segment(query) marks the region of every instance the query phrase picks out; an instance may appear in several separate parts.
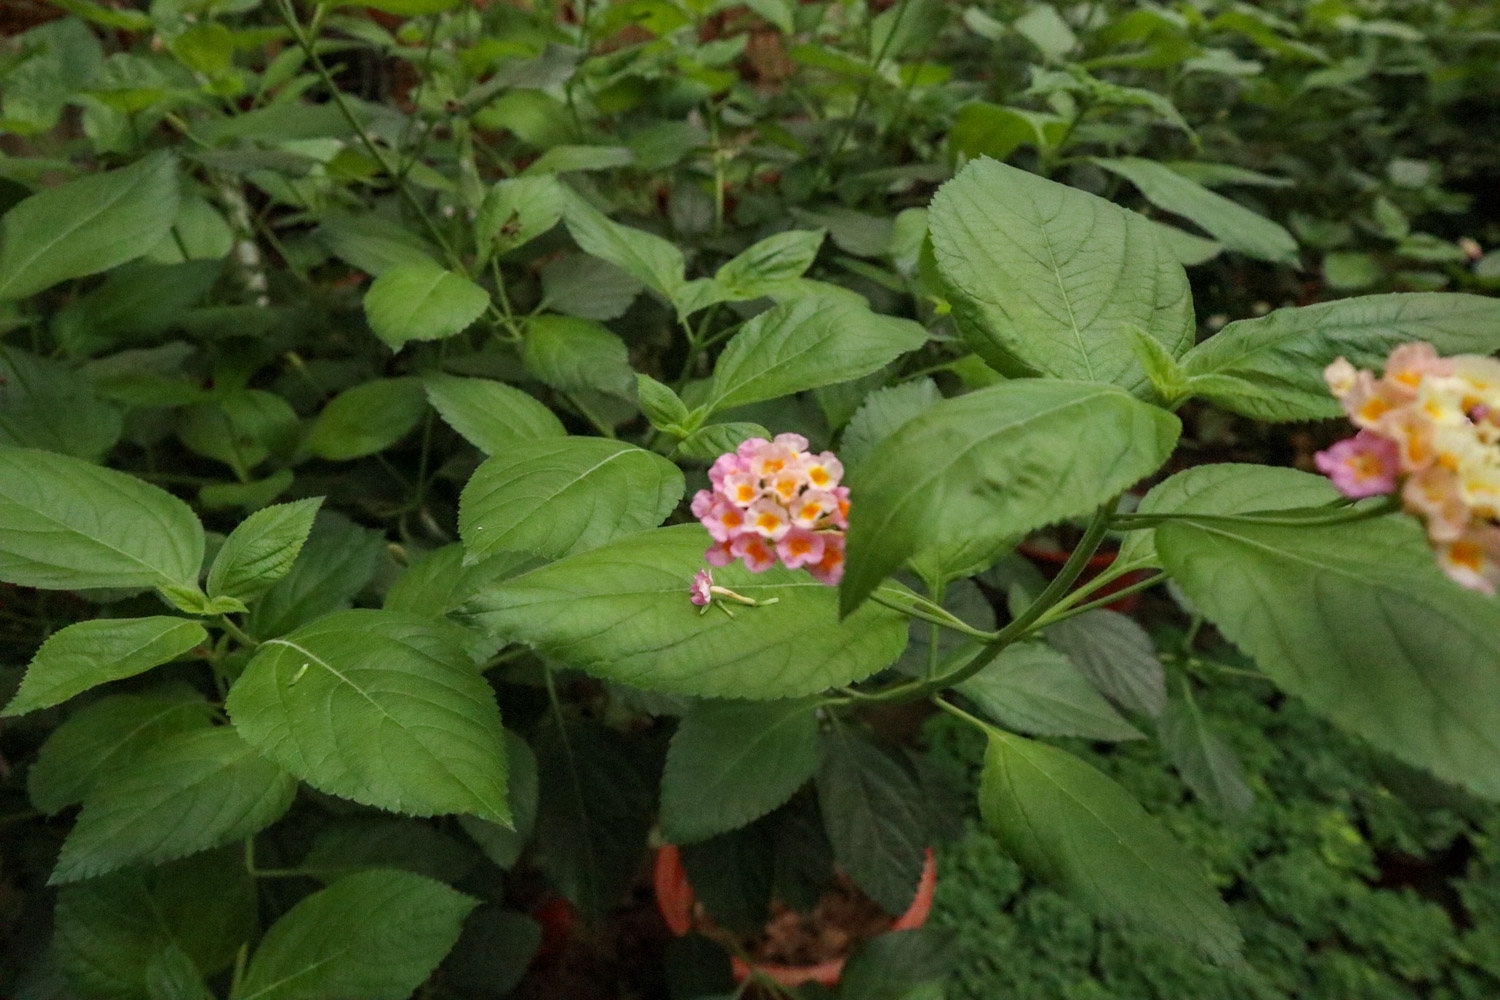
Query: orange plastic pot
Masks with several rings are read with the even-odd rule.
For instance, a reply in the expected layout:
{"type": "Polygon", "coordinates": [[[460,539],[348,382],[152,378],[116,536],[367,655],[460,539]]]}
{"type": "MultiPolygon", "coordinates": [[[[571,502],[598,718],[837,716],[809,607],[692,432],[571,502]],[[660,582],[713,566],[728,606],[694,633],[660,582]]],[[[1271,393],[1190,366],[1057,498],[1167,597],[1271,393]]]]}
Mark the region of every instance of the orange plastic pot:
{"type": "MultiPolygon", "coordinates": [[[[692,929],[695,897],[681,862],[680,852],[675,845],[665,845],[656,854],[654,869],[654,889],[659,910],[672,933],[677,936],[684,936],[692,929]]],[[[800,966],[772,964],[758,964],[755,969],[784,986],[793,987],[812,981],[831,988],[839,982],[846,960],[843,956],[812,965],[800,966]]],[[[926,922],[931,908],[935,887],[936,870],[933,852],[929,848],[915,898],[910,908],[893,922],[891,930],[907,930],[919,928],[926,922]]],[[[750,975],[750,966],[736,956],[731,956],[732,970],[736,981],[742,981],[750,975]]]]}

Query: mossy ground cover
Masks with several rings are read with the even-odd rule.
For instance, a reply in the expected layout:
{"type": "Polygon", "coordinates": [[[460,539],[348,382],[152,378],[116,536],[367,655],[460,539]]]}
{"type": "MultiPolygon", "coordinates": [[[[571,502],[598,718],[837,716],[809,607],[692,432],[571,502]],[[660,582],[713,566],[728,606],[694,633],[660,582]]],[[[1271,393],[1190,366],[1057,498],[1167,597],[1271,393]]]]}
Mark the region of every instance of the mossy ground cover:
{"type": "MultiPolygon", "coordinates": [[[[939,886],[931,923],[956,931],[962,955],[946,989],[949,1000],[1357,1000],[1481,1000],[1500,996],[1500,810],[1451,792],[1373,753],[1257,680],[1235,677],[1216,681],[1196,695],[1205,715],[1239,754],[1257,798],[1251,813],[1235,820],[1213,816],[1162,763],[1157,744],[1145,742],[1096,749],[1081,741],[1058,741],[1122,783],[1206,862],[1246,939],[1247,970],[1225,969],[1203,962],[1187,948],[1095,920],[1087,911],[1027,877],[973,821],[966,837],[940,851],[939,886]]],[[[930,721],[925,732],[938,762],[971,780],[983,756],[983,740],[945,715],[930,721]]]]}

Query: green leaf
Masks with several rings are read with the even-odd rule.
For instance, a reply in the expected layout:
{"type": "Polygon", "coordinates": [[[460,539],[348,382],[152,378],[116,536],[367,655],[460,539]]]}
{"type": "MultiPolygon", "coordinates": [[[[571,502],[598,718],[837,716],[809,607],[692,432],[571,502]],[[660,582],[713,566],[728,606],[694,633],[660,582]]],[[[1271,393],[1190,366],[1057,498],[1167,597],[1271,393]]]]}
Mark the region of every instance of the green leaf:
{"type": "MultiPolygon", "coordinates": [[[[445,12],[457,5],[458,0],[376,0],[372,3],[364,3],[363,0],[358,0],[359,5],[366,6],[401,17],[415,17],[445,12]]],[[[356,0],[346,0],[355,4],[356,0]]],[[[340,0],[341,5],[345,0],[340,0]]]]}
{"type": "MultiPolygon", "coordinates": [[[[323,218],[314,235],[330,252],[356,269],[378,276],[390,269],[402,265],[422,265],[437,266],[433,259],[434,248],[421,238],[402,226],[379,215],[371,213],[362,215],[331,214],[323,218]]],[[[304,115],[309,108],[303,104],[300,109],[304,115]]]]}
{"type": "Polygon", "coordinates": [[[1114,741],[1145,738],[1142,734],[1115,711],[1065,655],[1041,643],[1018,643],[1005,648],[995,661],[956,688],[977,704],[984,714],[1008,728],[1045,736],[1065,736],[1114,741]]]}
{"type": "Polygon", "coordinates": [[[179,196],[176,160],[158,151],[123,169],[80,178],[37,193],[21,201],[0,219],[0,300],[23,298],[67,279],[94,274],[121,265],[150,251],[167,233],[177,214],[179,196]]]}
{"type": "Polygon", "coordinates": [[[759,703],[709,702],[693,706],[680,722],[669,747],[662,781],[660,822],[663,836],[671,843],[687,844],[737,829],[783,805],[813,774],[818,765],[818,726],[815,698],[791,701],[759,703]]]}
{"type": "Polygon", "coordinates": [[[1148,931],[1182,941],[1218,962],[1234,962],[1242,940],[1231,914],[1201,874],[1201,866],[1115,782],[1064,750],[991,729],[979,791],[980,810],[986,827],[1024,868],[1104,916],[1133,923],[1148,931]]]}
{"type": "MultiPolygon", "coordinates": [[[[1325,505],[1337,499],[1340,495],[1325,477],[1290,469],[1237,463],[1226,463],[1194,467],[1175,474],[1152,488],[1137,507],[1138,514],[1199,514],[1223,515],[1280,510],[1325,505]]],[[[1134,568],[1160,567],[1160,558],[1155,549],[1155,529],[1128,532],[1117,557],[1116,566],[1134,568]]]]}
{"type": "Polygon", "coordinates": [[[1195,235],[1174,226],[1158,223],[1157,231],[1176,259],[1185,267],[1201,265],[1219,256],[1226,249],[1222,243],[1195,235]]]}
{"type": "Polygon", "coordinates": [[[1163,667],[1150,636],[1132,619],[1116,611],[1097,609],[1055,623],[1046,627],[1046,642],[1068,657],[1098,690],[1122,707],[1155,718],[1161,715],[1166,704],[1165,680],[1163,667]]]}
{"type": "Polygon", "coordinates": [[[156,864],[243,839],[273,823],[290,807],[296,792],[296,781],[279,767],[259,755],[230,728],[222,726],[176,734],[146,751],[85,797],[83,809],[63,845],[49,884],[60,884],[104,874],[134,863],[156,864]]]}
{"type": "Polygon", "coordinates": [[[673,302],[686,283],[683,253],[672,243],[655,234],[621,225],[609,219],[578,195],[567,193],[564,218],[568,229],[581,250],[620,268],[658,293],[669,302],[673,302]]]}
{"type": "Polygon", "coordinates": [[[927,340],[926,332],[915,322],[874,314],[866,307],[841,299],[812,296],[781,304],[751,319],[729,342],[716,364],[706,409],[713,412],[849,380],[875,372],[903,354],[921,347],[927,340]]]}
{"type": "Polygon", "coordinates": [[[1165,753],[1198,799],[1211,811],[1223,818],[1232,820],[1246,816],[1254,806],[1255,798],[1246,781],[1244,770],[1233,750],[1225,741],[1208,727],[1196,705],[1192,701],[1174,702],[1167,706],[1158,723],[1158,738],[1165,753]]]}
{"type": "Polygon", "coordinates": [[[87,704],[51,733],[43,745],[27,774],[28,795],[34,807],[50,816],[83,799],[93,789],[111,782],[115,774],[151,747],[176,734],[206,728],[212,720],[211,709],[196,692],[184,687],[151,694],[108,696],[87,704]]]}
{"type": "Polygon", "coordinates": [[[1401,343],[1429,341],[1439,354],[1490,353],[1500,347],[1500,299],[1449,293],[1400,293],[1368,296],[1275,311],[1263,317],[1233,322],[1181,358],[1191,392],[1231,411],[1258,419],[1279,421],[1325,419],[1342,413],[1322,378],[1322,367],[1341,355],[1357,366],[1381,371],[1389,351],[1401,343]]]}
{"type": "Polygon", "coordinates": [[[606,170],[635,163],[635,152],[629,148],[621,146],[564,145],[552,146],[526,168],[524,174],[528,177],[555,175],[561,173],[606,170]]]}
{"type": "Polygon", "coordinates": [[[77,622],[52,634],[32,658],[18,692],[0,715],[15,716],[55,705],[100,684],[135,676],[163,663],[171,662],[207,640],[207,632],[196,622],[168,615],[133,619],[105,619],[77,622]]]}
{"type": "Polygon", "coordinates": [[[286,635],[263,643],[231,690],[225,707],[244,740],[317,789],[365,804],[413,815],[471,813],[508,825],[511,819],[505,797],[506,775],[502,730],[494,693],[468,658],[461,630],[420,617],[385,611],[353,610],[329,614],[286,635]]]}
{"type": "Polygon", "coordinates": [[[316,418],[304,442],[304,450],[317,457],[337,461],[350,460],[379,452],[398,442],[417,426],[426,410],[426,399],[421,378],[401,377],[368,381],[342,392],[329,402],[316,418]]]}
{"type": "Polygon", "coordinates": [[[1004,106],[982,101],[973,101],[960,108],[947,138],[950,156],[964,155],[970,158],[987,157],[997,160],[1006,160],[1017,149],[1023,146],[1045,149],[1055,147],[1068,133],[1068,121],[1058,116],[1004,106]]]}
{"type": "Polygon", "coordinates": [[[713,570],[715,581],[753,599],[779,598],[775,606],[736,608],[733,619],[715,609],[704,615],[690,603],[688,588],[711,541],[702,527],[694,523],[642,532],[541,568],[489,589],[472,603],[478,621],[508,641],[525,642],[579,670],[645,690],[702,696],[765,699],[792,698],[860,680],[896,660],[906,642],[906,617],[875,604],[841,621],[837,617],[836,592],[798,571],[776,567],[756,575],[739,564],[713,570]]]}
{"type": "Polygon", "coordinates": [[[516,445],[480,465],[462,492],[458,530],[471,558],[478,559],[498,552],[523,551],[556,557],[592,549],[615,537],[657,525],[678,504],[685,487],[681,471],[660,456],[623,442],[599,438],[569,437],[516,445]]]}
{"type": "Polygon", "coordinates": [[[307,540],[288,574],[277,582],[256,601],[244,625],[252,636],[262,639],[278,636],[328,613],[348,607],[353,597],[369,583],[385,553],[385,540],[382,533],[357,526],[339,514],[323,510],[318,516],[307,540]]]}
{"type": "Polygon", "coordinates": [[[458,817],[458,823],[480,848],[488,859],[500,868],[508,870],[515,865],[532,834],[538,813],[539,777],[537,757],[526,741],[511,731],[506,729],[505,736],[508,776],[508,801],[513,815],[513,829],[468,815],[458,817]]]}
{"type": "Polygon", "coordinates": [[[125,474],[62,455],[26,449],[0,448],[0,581],[48,589],[174,586],[195,588],[206,544],[201,524],[189,506],[167,492],[125,474]]]}
{"type": "Polygon", "coordinates": [[[865,461],[878,445],[906,423],[940,402],[943,397],[931,378],[922,378],[896,386],[877,390],[869,395],[850,420],[840,441],[839,456],[847,468],[853,470],[865,461]]]}
{"type": "Polygon", "coordinates": [[[675,425],[684,426],[689,419],[690,414],[685,404],[671,388],[645,374],[637,374],[637,398],[642,411],[655,428],[660,429],[675,425]]]}
{"type": "Polygon", "coordinates": [[[535,841],[540,851],[539,866],[562,895],[590,916],[599,917],[611,911],[639,872],[652,820],[651,785],[633,752],[636,748],[622,734],[598,724],[564,719],[561,724],[551,723],[541,728],[536,741],[540,793],[535,841]]]}
{"type": "Polygon", "coordinates": [[[627,347],[620,337],[594,321],[567,316],[545,315],[528,319],[522,359],[527,371],[545,384],[563,391],[594,390],[633,400],[636,388],[636,375],[629,363],[627,347]]]}
{"type": "Polygon", "coordinates": [[[123,426],[119,411],[99,398],[86,378],[70,365],[38,356],[7,345],[0,352],[0,445],[35,448],[96,460],[117,443],[123,426]]]}
{"type": "Polygon", "coordinates": [[[751,422],[729,422],[704,426],[694,431],[678,444],[675,454],[680,457],[711,462],[724,453],[734,451],[740,443],[755,437],[771,439],[771,432],[761,425],[751,422]]]}
{"type": "Polygon", "coordinates": [[[917,805],[923,798],[914,778],[902,765],[867,740],[834,735],[824,740],[816,784],[824,825],[838,864],[857,885],[889,914],[903,914],[912,904],[925,863],[926,827],[917,805]]]}
{"type": "Polygon", "coordinates": [[[562,424],[547,407],[530,395],[509,385],[487,379],[458,377],[446,374],[429,374],[423,379],[427,398],[443,419],[468,441],[487,454],[495,454],[521,442],[565,436],[566,432],[562,424]]]}
{"type": "Polygon", "coordinates": [[[643,282],[621,268],[604,260],[582,254],[567,254],[545,265],[541,273],[544,296],[543,305],[563,314],[602,321],[616,319],[625,313],[643,289],[643,282]]]}
{"type": "Polygon", "coordinates": [[[1168,523],[1155,529],[1162,562],[1191,600],[1276,683],[1334,721],[1395,756],[1489,797],[1500,797],[1500,608],[1490,599],[1459,587],[1442,576],[1416,522],[1405,518],[1309,528],[1247,523],[1168,523]]]}
{"type": "Polygon", "coordinates": [[[237,477],[249,478],[251,471],[273,454],[289,455],[295,450],[301,428],[296,412],[284,398],[271,392],[256,390],[244,390],[224,394],[215,399],[187,407],[179,413],[177,432],[183,443],[195,453],[223,462],[234,470],[237,477]]]}
{"type": "Polygon", "coordinates": [[[444,339],[460,333],[475,321],[489,304],[489,292],[463,276],[429,262],[398,264],[384,271],[372,283],[363,299],[365,314],[371,328],[381,340],[395,351],[410,341],[428,341],[444,339]]]}
{"type": "Polygon", "coordinates": [[[166,946],[152,958],[145,971],[146,988],[151,1000],[216,1000],[204,982],[202,974],[189,956],[174,943],[166,946]]]}
{"type": "Polygon", "coordinates": [[[462,544],[454,543],[427,553],[411,563],[392,584],[386,594],[383,609],[440,618],[463,607],[470,599],[491,583],[509,578],[535,566],[539,560],[528,553],[503,553],[465,565],[466,555],[462,544]]]}
{"type": "Polygon", "coordinates": [[[523,176],[503,180],[492,186],[486,193],[475,220],[474,229],[482,260],[494,253],[504,253],[522,246],[551,229],[562,219],[564,205],[564,192],[558,181],[552,176],[523,176]]]}
{"type": "Polygon", "coordinates": [[[815,259],[824,239],[825,232],[790,230],[760,240],[725,263],[716,273],[714,281],[734,300],[749,300],[769,294],[784,281],[802,276],[815,259]]]}
{"type": "Polygon", "coordinates": [[[1016,19],[1012,26],[1046,55],[1055,59],[1063,56],[1078,45],[1077,37],[1051,4],[1038,4],[1016,19]]]}
{"type": "Polygon", "coordinates": [[[217,554],[208,574],[207,588],[210,598],[229,597],[247,603],[253,601],[289,573],[310,533],[323,498],[312,498],[265,508],[252,514],[233,530],[217,554]]]}
{"type": "Polygon", "coordinates": [[[1183,217],[1196,224],[1228,248],[1258,259],[1274,263],[1297,264],[1297,241],[1282,226],[1195,182],[1159,162],[1133,157],[1115,159],[1095,158],[1093,163],[1133,183],[1151,203],[1164,210],[1183,217]]]}
{"type": "Polygon", "coordinates": [[[443,965],[444,978],[463,996],[480,996],[486,994],[508,995],[519,985],[529,969],[543,941],[543,928],[537,921],[521,913],[504,910],[492,903],[481,907],[468,918],[459,941],[443,965]]]}
{"type": "Polygon", "coordinates": [[[423,820],[385,816],[358,815],[347,819],[324,821],[296,869],[326,884],[353,873],[375,869],[400,869],[445,882],[458,882],[474,869],[479,859],[472,846],[436,828],[423,820]]]}
{"type": "Polygon", "coordinates": [[[1191,346],[1195,330],[1187,276],[1151,221],[1095,196],[987,159],[973,162],[935,194],[928,217],[933,249],[962,332],[975,351],[1004,374],[1035,372],[1054,377],[1111,382],[1136,391],[1147,381],[1127,335],[1129,325],[1142,329],[1177,356],[1191,346]]]}
{"type": "Polygon", "coordinates": [[[190,958],[200,973],[211,974],[231,964],[238,948],[255,935],[257,920],[255,885],[243,867],[241,851],[202,854],[156,868],[137,869],[63,888],[57,895],[52,946],[54,958],[80,995],[101,1000],[148,1000],[148,979],[157,956],[168,947],[178,948],[190,958]]]}
{"type": "Polygon", "coordinates": [[[840,981],[840,995],[861,1000],[912,1000],[925,995],[912,992],[926,985],[942,982],[950,975],[959,956],[956,930],[947,928],[923,927],[914,929],[886,932],[859,943],[851,953],[840,981]]]}
{"type": "Polygon", "coordinates": [[[351,875],[301,900],[269,929],[251,959],[233,1000],[337,1000],[355,996],[372,1000],[405,1000],[426,980],[457,941],[465,918],[479,901],[423,876],[400,871],[372,871],[351,875]]]}
{"type": "Polygon", "coordinates": [[[841,589],[841,607],[845,615],[861,604],[882,578],[925,549],[965,541],[1002,540],[1066,518],[1084,514],[1160,466],[1171,453],[1181,426],[1173,415],[1143,403],[1116,387],[1091,383],[1023,380],[1002,384],[938,403],[885,439],[851,477],[851,507],[847,570],[841,589]]]}

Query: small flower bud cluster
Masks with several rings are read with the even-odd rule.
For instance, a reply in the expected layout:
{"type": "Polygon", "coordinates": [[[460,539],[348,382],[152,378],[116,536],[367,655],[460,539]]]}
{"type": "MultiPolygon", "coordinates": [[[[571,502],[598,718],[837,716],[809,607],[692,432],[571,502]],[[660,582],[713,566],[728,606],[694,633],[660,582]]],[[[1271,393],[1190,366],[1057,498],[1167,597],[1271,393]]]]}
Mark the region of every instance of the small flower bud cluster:
{"type": "Polygon", "coordinates": [[[743,442],[735,452],[721,455],[708,472],[713,489],[698,491],[690,509],[708,530],[715,543],[704,556],[712,566],[724,566],[741,559],[752,572],[760,573],[779,561],[789,568],[805,568],[818,581],[835,586],[842,577],[849,488],[839,485],[844,468],[832,453],[811,454],[804,436],[783,433],[771,441],[756,437],[743,442]]]}
{"type": "Polygon", "coordinates": [[[1360,432],[1316,455],[1317,465],[1347,497],[1363,497],[1399,491],[1406,511],[1421,518],[1444,573],[1465,587],[1493,595],[1500,578],[1500,409],[1500,360],[1478,355],[1438,356],[1430,344],[1418,343],[1395,347],[1380,379],[1340,358],[1325,370],[1326,382],[1360,432]]]}

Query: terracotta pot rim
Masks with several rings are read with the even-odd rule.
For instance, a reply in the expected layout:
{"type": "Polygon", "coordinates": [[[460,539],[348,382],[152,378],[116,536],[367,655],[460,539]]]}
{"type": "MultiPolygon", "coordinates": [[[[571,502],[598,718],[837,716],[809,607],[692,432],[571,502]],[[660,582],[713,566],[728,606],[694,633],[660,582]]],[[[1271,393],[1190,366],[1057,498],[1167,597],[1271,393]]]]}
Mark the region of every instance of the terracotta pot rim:
{"type": "MultiPolygon", "coordinates": [[[[674,936],[683,936],[692,929],[692,910],[695,898],[682,865],[678,846],[669,844],[657,850],[653,871],[653,885],[658,908],[674,936]]],[[[759,964],[756,968],[782,985],[795,986],[812,980],[826,986],[834,986],[840,977],[847,958],[843,956],[812,965],[759,964]]],[[[894,921],[890,930],[911,930],[924,925],[930,913],[935,890],[936,870],[935,857],[931,848],[926,848],[924,866],[915,897],[909,909],[894,921]]],[[[731,956],[731,965],[736,981],[741,981],[750,975],[750,966],[736,956],[731,956]]]]}

